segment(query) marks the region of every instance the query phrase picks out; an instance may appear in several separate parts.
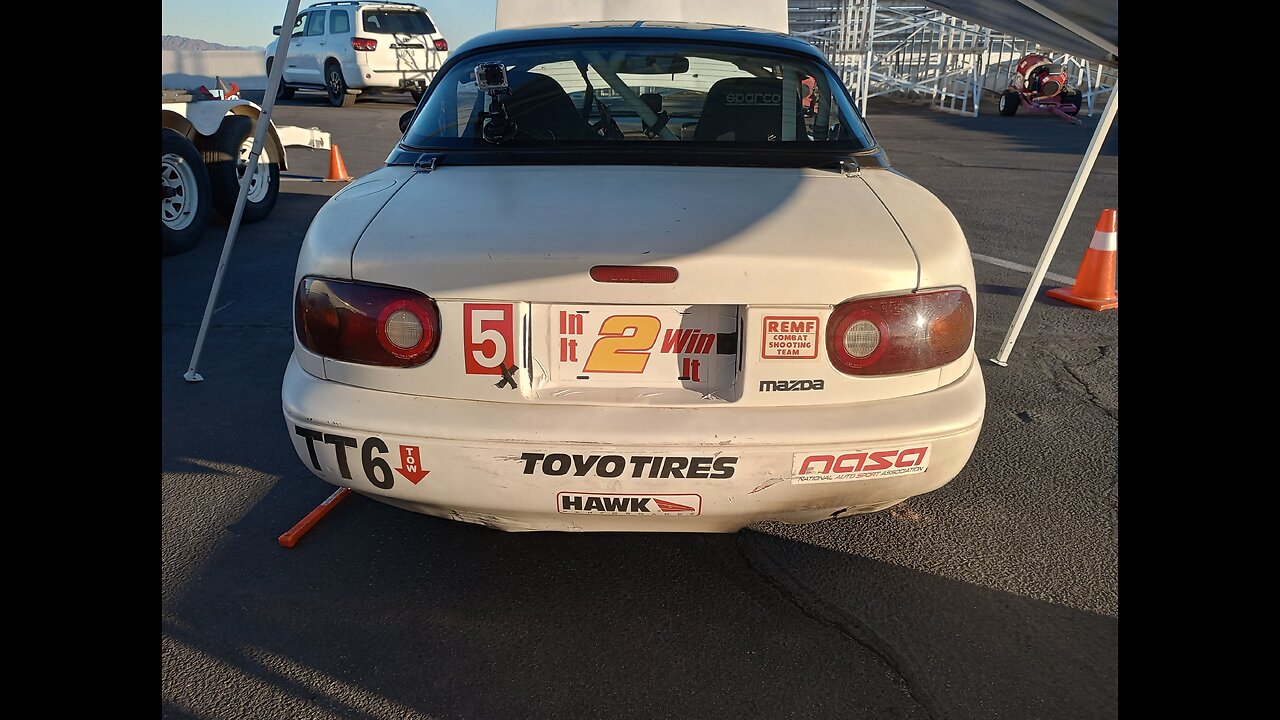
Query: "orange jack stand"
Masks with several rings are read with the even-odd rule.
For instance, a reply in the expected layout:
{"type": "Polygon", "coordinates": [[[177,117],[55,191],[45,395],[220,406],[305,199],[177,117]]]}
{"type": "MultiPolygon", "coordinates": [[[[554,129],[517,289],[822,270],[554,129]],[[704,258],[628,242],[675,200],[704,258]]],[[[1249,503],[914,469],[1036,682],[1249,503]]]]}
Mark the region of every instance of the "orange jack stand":
{"type": "Polygon", "coordinates": [[[343,487],[336,491],[288,531],[277,538],[279,545],[286,548],[291,548],[335,506],[351,492],[349,488],[343,487]]]}

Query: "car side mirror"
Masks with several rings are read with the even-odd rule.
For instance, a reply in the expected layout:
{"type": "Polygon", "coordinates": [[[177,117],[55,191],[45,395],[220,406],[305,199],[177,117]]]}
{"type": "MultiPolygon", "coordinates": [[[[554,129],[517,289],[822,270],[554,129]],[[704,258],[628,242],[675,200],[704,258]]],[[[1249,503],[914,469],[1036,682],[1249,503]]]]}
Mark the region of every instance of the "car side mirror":
{"type": "Polygon", "coordinates": [[[399,120],[399,128],[402,134],[403,135],[408,129],[415,111],[413,110],[409,110],[402,114],[399,120]]]}
{"type": "Polygon", "coordinates": [[[277,26],[273,26],[272,33],[275,36],[279,36],[282,28],[283,27],[279,25],[275,25],[277,26]]]}

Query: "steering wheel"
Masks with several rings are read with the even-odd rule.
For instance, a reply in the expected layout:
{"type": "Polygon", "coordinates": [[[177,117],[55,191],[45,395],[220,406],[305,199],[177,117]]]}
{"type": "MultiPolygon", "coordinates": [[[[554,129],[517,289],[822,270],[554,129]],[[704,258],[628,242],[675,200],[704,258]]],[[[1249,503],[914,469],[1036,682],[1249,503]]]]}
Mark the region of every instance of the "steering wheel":
{"type": "Polygon", "coordinates": [[[624,135],[613,118],[608,105],[596,98],[595,103],[601,115],[601,120],[593,124],[592,128],[606,140],[624,140],[624,135]]]}

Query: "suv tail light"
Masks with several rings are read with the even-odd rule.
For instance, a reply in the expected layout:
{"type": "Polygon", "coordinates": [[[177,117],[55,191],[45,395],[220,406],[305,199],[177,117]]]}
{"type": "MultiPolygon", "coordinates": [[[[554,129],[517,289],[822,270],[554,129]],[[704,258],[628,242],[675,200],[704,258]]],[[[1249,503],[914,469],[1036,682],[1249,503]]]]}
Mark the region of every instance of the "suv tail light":
{"type": "Polygon", "coordinates": [[[437,51],[448,51],[448,45],[447,41],[443,38],[438,38],[434,40],[434,46],[437,51]]]}
{"type": "Polygon", "coordinates": [[[352,37],[351,42],[352,48],[357,51],[372,51],[377,49],[377,39],[368,38],[352,37]]]}
{"type": "Polygon", "coordinates": [[[438,345],[440,324],[438,308],[432,299],[413,290],[355,282],[306,276],[300,283],[295,298],[295,332],[302,345],[320,355],[341,361],[382,366],[410,367],[423,364],[433,356],[438,345]]]}
{"type": "Polygon", "coordinates": [[[882,375],[912,372],[938,367],[959,358],[970,347],[974,325],[974,312],[971,298],[964,289],[942,289],[902,295],[867,298],[845,302],[834,309],[827,324],[826,341],[829,360],[840,372],[850,375],[882,375]]]}

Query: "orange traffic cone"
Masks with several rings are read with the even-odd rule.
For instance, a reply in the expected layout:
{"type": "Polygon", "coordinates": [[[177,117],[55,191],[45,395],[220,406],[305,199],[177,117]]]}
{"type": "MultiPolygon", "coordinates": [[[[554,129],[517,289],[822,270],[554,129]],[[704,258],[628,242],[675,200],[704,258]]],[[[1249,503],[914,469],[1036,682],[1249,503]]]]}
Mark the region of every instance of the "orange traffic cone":
{"type": "Polygon", "coordinates": [[[324,178],[326,182],[346,182],[354,179],[348,174],[345,164],[338,147],[335,143],[331,147],[328,178],[324,178]]]}
{"type": "Polygon", "coordinates": [[[1048,296],[1098,311],[1118,308],[1118,292],[1116,288],[1116,258],[1118,250],[1117,213],[1116,209],[1104,209],[1097,223],[1090,245],[1083,257],[1073,288],[1054,288],[1047,291],[1048,296]]]}

